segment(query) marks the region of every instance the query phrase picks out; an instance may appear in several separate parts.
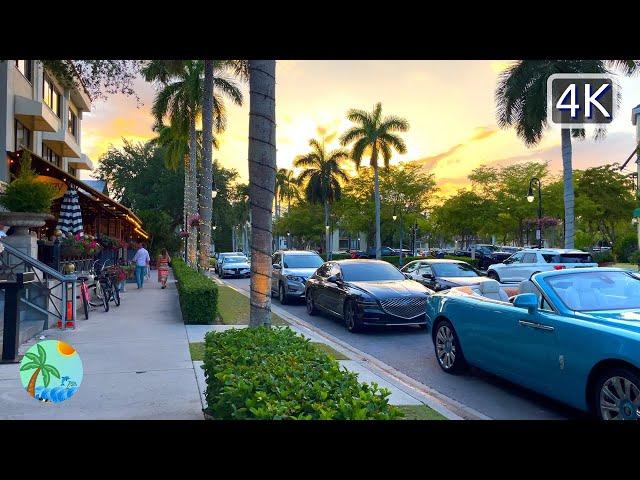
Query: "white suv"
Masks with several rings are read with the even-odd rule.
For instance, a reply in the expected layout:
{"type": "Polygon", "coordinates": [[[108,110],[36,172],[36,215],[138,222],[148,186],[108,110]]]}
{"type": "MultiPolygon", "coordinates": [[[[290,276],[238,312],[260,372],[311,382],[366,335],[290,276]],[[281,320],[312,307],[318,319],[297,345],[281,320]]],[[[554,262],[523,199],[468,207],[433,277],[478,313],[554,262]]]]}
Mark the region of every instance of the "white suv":
{"type": "Polygon", "coordinates": [[[544,271],[557,270],[568,268],[575,268],[596,267],[599,265],[594,262],[590,254],[581,250],[561,249],[541,249],[524,249],[516,253],[501,263],[494,264],[489,267],[487,273],[488,277],[503,283],[517,282],[528,280],[535,273],[544,271]]]}

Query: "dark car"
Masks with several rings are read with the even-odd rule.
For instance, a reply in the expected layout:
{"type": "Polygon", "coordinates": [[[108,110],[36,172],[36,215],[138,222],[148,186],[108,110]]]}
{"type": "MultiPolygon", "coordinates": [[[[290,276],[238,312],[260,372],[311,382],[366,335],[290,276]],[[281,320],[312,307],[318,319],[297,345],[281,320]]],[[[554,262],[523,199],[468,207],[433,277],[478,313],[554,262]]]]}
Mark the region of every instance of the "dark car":
{"type": "Polygon", "coordinates": [[[430,259],[426,260],[417,260],[409,263],[400,270],[416,281],[435,291],[441,291],[454,287],[478,284],[491,279],[483,275],[471,265],[463,261],[440,259],[430,259]]]}
{"type": "MultiPolygon", "coordinates": [[[[395,250],[389,247],[381,247],[381,256],[398,256],[398,252],[395,250]]],[[[372,247],[367,249],[366,253],[368,258],[376,258],[376,247],[372,247]]]]}
{"type": "Polygon", "coordinates": [[[422,285],[408,278],[396,268],[387,262],[379,260],[354,260],[326,261],[306,282],[306,298],[307,312],[314,316],[319,310],[343,319],[349,332],[356,332],[370,325],[415,325],[425,329],[425,309],[428,296],[433,292],[422,285]]]}
{"type": "Polygon", "coordinates": [[[478,244],[471,247],[470,251],[475,251],[475,257],[478,262],[478,268],[482,270],[487,270],[490,265],[501,263],[512,255],[512,253],[503,251],[498,246],[487,244],[478,244]]]}

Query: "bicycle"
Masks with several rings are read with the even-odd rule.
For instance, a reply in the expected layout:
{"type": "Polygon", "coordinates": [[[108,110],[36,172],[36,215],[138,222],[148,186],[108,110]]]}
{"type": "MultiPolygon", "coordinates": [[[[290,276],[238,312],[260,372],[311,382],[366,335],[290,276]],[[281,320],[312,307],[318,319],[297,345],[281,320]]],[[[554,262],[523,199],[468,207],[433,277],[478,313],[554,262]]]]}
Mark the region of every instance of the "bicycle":
{"type": "Polygon", "coordinates": [[[109,301],[113,301],[116,306],[120,306],[121,301],[120,300],[119,290],[118,286],[119,282],[118,275],[118,266],[116,265],[107,267],[103,267],[102,271],[107,281],[109,293],[107,297],[109,301]]]}
{"type": "Polygon", "coordinates": [[[109,279],[102,271],[106,263],[106,260],[100,268],[96,270],[96,264],[100,261],[98,260],[92,264],[92,270],[95,276],[94,277],[95,283],[88,287],[92,292],[94,297],[98,301],[89,301],[89,305],[95,307],[102,306],[107,313],[109,310],[109,302],[112,295],[111,290],[112,290],[109,279]]]}

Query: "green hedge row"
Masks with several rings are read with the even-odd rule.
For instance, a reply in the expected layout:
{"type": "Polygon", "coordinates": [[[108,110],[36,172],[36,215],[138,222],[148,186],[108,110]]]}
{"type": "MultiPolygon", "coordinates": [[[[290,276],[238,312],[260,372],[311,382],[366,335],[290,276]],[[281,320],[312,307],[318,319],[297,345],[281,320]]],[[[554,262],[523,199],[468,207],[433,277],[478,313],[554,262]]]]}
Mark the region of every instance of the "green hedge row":
{"type": "Polygon", "coordinates": [[[213,324],[217,316],[218,288],[215,282],[201,273],[191,268],[182,259],[173,259],[172,264],[173,272],[177,282],[180,304],[184,321],[187,324],[213,324]]]}
{"type": "Polygon", "coordinates": [[[260,327],[207,333],[205,337],[204,369],[207,384],[206,395],[209,414],[216,419],[377,419],[393,419],[403,416],[401,411],[387,402],[390,392],[375,385],[359,384],[356,375],[341,368],[338,362],[287,327],[283,328],[272,328],[260,327]]]}

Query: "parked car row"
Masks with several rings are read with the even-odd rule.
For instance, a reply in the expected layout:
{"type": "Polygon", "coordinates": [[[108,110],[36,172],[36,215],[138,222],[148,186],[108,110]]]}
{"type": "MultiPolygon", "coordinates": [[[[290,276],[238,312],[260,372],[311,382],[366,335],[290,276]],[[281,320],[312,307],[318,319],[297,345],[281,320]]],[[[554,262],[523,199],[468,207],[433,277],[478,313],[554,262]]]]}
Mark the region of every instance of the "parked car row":
{"type": "Polygon", "coordinates": [[[429,258],[414,260],[400,269],[383,260],[351,259],[324,262],[317,253],[308,251],[279,251],[274,254],[271,292],[283,303],[298,298],[304,300],[309,316],[323,313],[341,320],[349,332],[357,332],[371,326],[392,325],[413,326],[429,330],[437,363],[444,372],[455,374],[474,366],[579,409],[590,412],[602,419],[640,419],[640,275],[620,269],[598,268],[588,252],[560,249],[523,249],[512,254],[507,260],[489,267],[488,275],[464,261],[429,258]]]}

